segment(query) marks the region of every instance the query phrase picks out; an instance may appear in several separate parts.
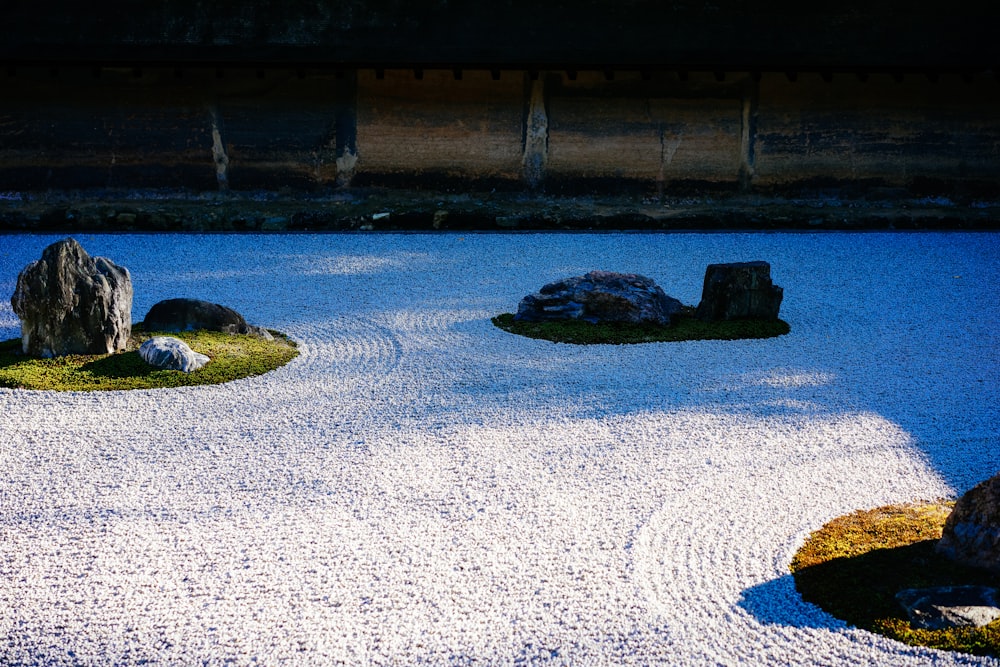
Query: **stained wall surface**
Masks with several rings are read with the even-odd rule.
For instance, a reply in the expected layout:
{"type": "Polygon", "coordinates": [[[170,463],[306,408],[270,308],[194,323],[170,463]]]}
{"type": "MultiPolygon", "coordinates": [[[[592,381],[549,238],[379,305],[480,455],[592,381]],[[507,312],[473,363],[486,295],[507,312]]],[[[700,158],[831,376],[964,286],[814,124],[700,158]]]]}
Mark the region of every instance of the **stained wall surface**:
{"type": "Polygon", "coordinates": [[[99,188],[188,188],[196,191],[342,187],[352,185],[424,187],[446,183],[510,188],[635,186],[652,191],[704,187],[750,190],[792,189],[814,183],[881,185],[914,189],[990,191],[1000,183],[1000,84],[992,73],[927,75],[800,74],[731,72],[610,70],[599,71],[375,68],[354,70],[275,67],[86,67],[16,66],[0,76],[0,191],[99,188]]]}
{"type": "Polygon", "coordinates": [[[616,74],[611,81],[602,73],[580,73],[574,81],[555,74],[549,83],[549,149],[547,177],[560,180],[587,179],[626,179],[661,185],[679,182],[737,182],[740,167],[742,98],[746,75],[726,83],[718,83],[711,74],[690,74],[684,82],[671,72],[644,79],[637,73],[616,74]]]}
{"type": "Polygon", "coordinates": [[[523,145],[522,126],[525,100],[523,76],[516,72],[501,73],[495,81],[490,71],[474,70],[463,72],[458,79],[453,71],[437,70],[416,73],[411,70],[391,70],[378,74],[373,71],[359,72],[357,94],[357,179],[376,183],[381,179],[404,183],[416,177],[454,179],[497,179],[515,181],[520,180],[523,145]]]}
{"type": "Polygon", "coordinates": [[[999,177],[1000,159],[1000,85],[991,74],[976,77],[944,76],[933,82],[918,74],[900,78],[874,74],[863,79],[850,75],[834,76],[829,83],[814,73],[793,82],[782,76],[766,76],[761,80],[756,128],[755,181],[756,185],[783,185],[807,179],[826,179],[850,182],[881,181],[897,186],[944,183],[955,186],[984,184],[999,177]]]}

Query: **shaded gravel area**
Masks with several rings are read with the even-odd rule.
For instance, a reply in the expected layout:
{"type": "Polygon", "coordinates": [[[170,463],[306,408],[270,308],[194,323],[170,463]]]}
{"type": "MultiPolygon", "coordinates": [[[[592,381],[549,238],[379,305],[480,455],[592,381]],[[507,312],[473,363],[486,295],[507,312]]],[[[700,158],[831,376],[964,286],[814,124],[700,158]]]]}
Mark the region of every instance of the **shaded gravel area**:
{"type": "MultiPolygon", "coordinates": [[[[798,597],[787,564],[810,531],[853,509],[956,496],[1000,468],[1000,302],[991,278],[1000,266],[1000,235],[994,233],[456,234],[79,234],[86,250],[130,268],[135,289],[134,319],[161,299],[185,296],[222,303],[297,340],[302,355],[273,373],[216,386],[97,394],[0,390],[0,663],[28,665],[234,664],[913,665],[1000,664],[996,661],[909,647],[844,625],[798,597]],[[685,304],[697,303],[707,263],[769,260],[792,333],[775,339],[581,347],[518,337],[495,328],[490,320],[548,281],[597,269],[645,274],[685,304]]],[[[60,235],[0,236],[0,293],[12,294],[18,271],[60,235]]],[[[6,300],[0,303],[0,339],[19,335],[17,319],[6,300]]]]}

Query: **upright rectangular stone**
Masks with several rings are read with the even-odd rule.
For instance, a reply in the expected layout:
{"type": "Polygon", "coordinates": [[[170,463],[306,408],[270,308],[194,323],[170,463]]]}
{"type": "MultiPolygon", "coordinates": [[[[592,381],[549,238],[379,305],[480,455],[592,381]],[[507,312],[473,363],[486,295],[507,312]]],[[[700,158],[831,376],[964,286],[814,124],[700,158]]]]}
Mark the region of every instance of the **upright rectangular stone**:
{"type": "Polygon", "coordinates": [[[740,263],[712,264],[706,268],[702,298],[696,312],[697,319],[708,322],[745,319],[774,320],[778,319],[778,314],[783,295],[782,288],[772,284],[769,263],[762,261],[740,263]]]}

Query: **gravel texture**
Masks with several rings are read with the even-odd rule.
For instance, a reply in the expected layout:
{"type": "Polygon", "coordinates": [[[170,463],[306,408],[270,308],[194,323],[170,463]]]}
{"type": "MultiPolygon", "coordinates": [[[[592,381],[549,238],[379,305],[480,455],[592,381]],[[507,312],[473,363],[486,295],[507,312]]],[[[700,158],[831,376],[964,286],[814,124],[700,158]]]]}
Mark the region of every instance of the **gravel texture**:
{"type": "MultiPolygon", "coordinates": [[[[1000,262],[1000,235],[992,233],[739,234],[83,235],[85,249],[129,268],[135,289],[134,318],[162,299],[187,296],[221,303],[298,340],[302,355],[274,373],[218,386],[131,392],[61,393],[0,390],[0,664],[55,665],[441,664],[676,665],[1000,664],[992,660],[909,647],[844,625],[797,596],[787,563],[808,534],[836,515],[884,504],[954,496],[1000,470],[1000,305],[995,278],[1000,262]],[[707,263],[769,260],[791,333],[778,339],[580,347],[516,337],[489,323],[544,283],[596,269],[646,274],[683,303],[696,304],[707,263]]],[[[0,293],[12,294],[18,272],[58,236],[0,236],[0,293]]],[[[19,336],[18,321],[6,301],[0,303],[0,340],[19,336]]]]}

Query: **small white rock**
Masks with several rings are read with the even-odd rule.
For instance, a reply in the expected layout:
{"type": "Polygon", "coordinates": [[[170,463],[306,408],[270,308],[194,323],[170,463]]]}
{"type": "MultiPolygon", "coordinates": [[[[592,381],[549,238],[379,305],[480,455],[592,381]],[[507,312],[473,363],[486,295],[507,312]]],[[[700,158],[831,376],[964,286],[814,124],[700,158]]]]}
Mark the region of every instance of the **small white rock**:
{"type": "Polygon", "coordinates": [[[148,364],[157,368],[168,370],[178,370],[188,373],[201,368],[211,360],[208,356],[193,351],[188,345],[178,338],[163,336],[157,336],[146,341],[140,346],[139,354],[148,364]]]}

